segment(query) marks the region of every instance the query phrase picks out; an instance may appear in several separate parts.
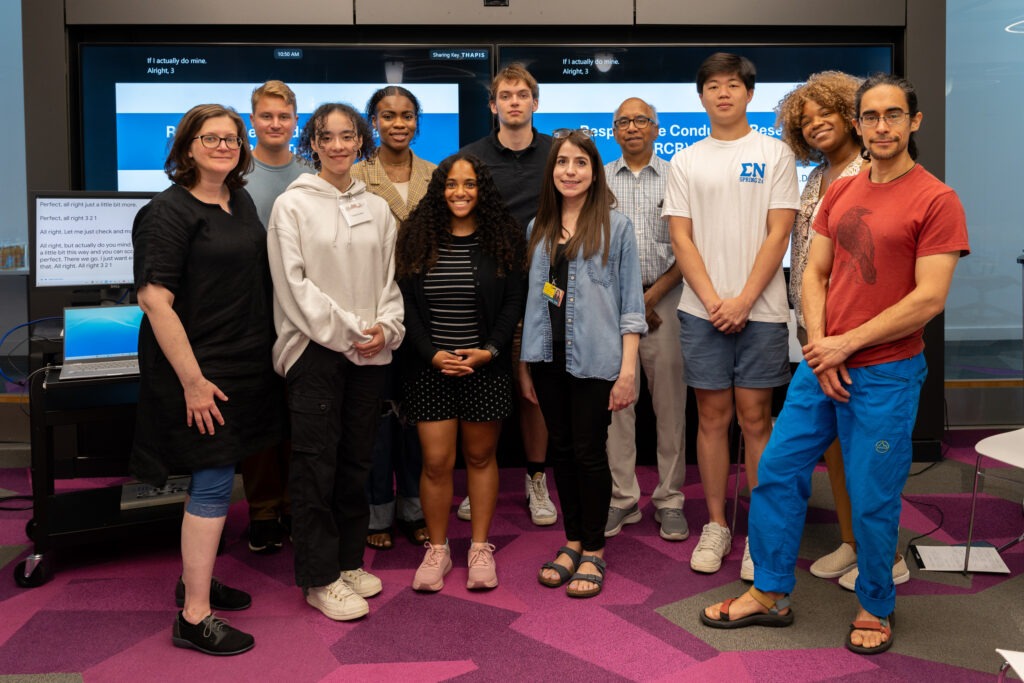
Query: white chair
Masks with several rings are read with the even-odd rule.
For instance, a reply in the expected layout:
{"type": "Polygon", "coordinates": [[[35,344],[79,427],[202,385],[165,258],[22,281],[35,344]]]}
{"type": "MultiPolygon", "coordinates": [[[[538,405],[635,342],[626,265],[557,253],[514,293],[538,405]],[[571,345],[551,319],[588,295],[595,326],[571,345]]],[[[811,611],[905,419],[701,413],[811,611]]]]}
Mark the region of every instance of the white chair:
{"type": "MultiPolygon", "coordinates": [[[[983,476],[1019,483],[1019,481],[985,472],[981,466],[982,458],[986,457],[1020,469],[1024,470],[1024,428],[987,437],[978,442],[975,447],[978,454],[975,470],[968,538],[963,572],[966,576],[968,569],[973,535],[979,478],[983,476]]],[[[1024,531],[1020,536],[1002,546],[997,548],[997,552],[1001,552],[1018,543],[1024,541],[1024,531]]]]}

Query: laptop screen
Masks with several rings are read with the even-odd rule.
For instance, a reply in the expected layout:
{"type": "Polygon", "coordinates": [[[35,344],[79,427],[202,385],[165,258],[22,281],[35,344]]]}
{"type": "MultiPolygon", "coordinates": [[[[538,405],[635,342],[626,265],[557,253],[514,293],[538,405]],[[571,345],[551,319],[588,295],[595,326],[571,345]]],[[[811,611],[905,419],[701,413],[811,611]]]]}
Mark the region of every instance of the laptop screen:
{"type": "Polygon", "coordinates": [[[138,355],[138,334],[143,315],[139,305],[121,305],[119,306],[85,307],[66,308],[64,312],[64,362],[138,355]]]}

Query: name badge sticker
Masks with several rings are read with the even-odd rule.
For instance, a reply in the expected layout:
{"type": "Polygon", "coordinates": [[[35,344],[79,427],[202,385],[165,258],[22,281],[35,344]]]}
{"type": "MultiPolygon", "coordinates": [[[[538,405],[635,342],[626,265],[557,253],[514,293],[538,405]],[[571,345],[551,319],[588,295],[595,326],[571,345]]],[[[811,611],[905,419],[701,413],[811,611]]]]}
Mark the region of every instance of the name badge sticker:
{"type": "Polygon", "coordinates": [[[349,226],[353,226],[368,222],[372,220],[372,216],[369,211],[366,202],[361,200],[353,200],[339,203],[339,208],[349,226]]]}

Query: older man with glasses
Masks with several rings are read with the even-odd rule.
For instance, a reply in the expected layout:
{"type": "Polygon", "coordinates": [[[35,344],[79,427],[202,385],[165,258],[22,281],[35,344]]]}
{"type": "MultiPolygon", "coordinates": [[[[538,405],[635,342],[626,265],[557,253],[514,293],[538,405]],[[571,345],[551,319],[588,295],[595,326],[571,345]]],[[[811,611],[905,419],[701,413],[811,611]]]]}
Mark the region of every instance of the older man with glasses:
{"type": "MultiPolygon", "coordinates": [[[[676,265],[666,220],[661,215],[666,179],[669,173],[669,163],[654,153],[654,143],[660,133],[654,106],[638,98],[628,98],[618,107],[613,118],[614,135],[623,155],[605,166],[608,182],[617,200],[617,208],[631,219],[636,235],[649,333],[639,343],[639,363],[645,374],[657,422],[657,447],[658,483],[652,495],[656,521],[660,523],[660,536],[667,541],[683,541],[690,535],[683,511],[684,497],[681,488],[685,478],[684,433],[686,397],[679,337],[679,322],[675,313],[682,290],[682,275],[676,265]]],[[[640,489],[636,474],[635,405],[613,413],[607,445],[613,483],[612,498],[605,530],[605,537],[617,536],[625,525],[639,522],[642,516],[639,507],[640,489]]],[[[639,393],[639,367],[636,376],[639,393]]]]}

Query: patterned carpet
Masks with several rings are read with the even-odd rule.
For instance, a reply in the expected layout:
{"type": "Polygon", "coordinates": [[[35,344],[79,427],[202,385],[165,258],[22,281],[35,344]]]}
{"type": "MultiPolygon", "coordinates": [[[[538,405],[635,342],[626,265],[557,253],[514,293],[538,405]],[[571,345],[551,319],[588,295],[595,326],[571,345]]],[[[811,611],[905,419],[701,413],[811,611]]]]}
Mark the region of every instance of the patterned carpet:
{"type": "MultiPolygon", "coordinates": [[[[146,535],[118,544],[61,551],[52,580],[39,588],[21,589],[12,580],[13,566],[31,549],[23,531],[31,512],[0,512],[0,614],[0,681],[541,681],[908,681],[992,681],[1001,662],[993,648],[1024,650],[1024,543],[1003,553],[1010,575],[922,572],[911,561],[912,581],[899,587],[894,647],[886,654],[863,658],[842,647],[857,601],[834,580],[815,579],[806,570],[812,560],[837,545],[838,534],[824,470],[817,472],[794,595],[795,625],[786,629],[754,628],[721,632],[701,626],[696,615],[702,606],[745,590],[738,577],[747,509],[744,501],[732,550],[718,575],[695,575],[687,564],[698,534],[679,544],[660,540],[648,499],[641,500],[644,519],[608,542],[609,573],[603,594],[591,600],[573,600],[536,582],[537,569],[563,542],[560,527],[532,527],[523,506],[522,470],[503,469],[501,495],[492,534],[501,585],[489,593],[469,593],[465,588],[469,525],[452,517],[451,542],[456,565],[440,594],[420,595],[408,588],[423,551],[399,537],[393,550],[366,553],[366,567],[382,578],[385,592],[371,600],[371,615],[353,623],[333,623],[307,606],[292,582],[291,546],[271,557],[250,554],[244,537],[245,503],[232,505],[217,576],[254,594],[252,609],[228,615],[234,624],[256,635],[257,648],[240,657],[216,658],[173,648],[168,637],[174,613],[172,590],[180,569],[175,538],[146,535]]],[[[946,460],[930,468],[916,463],[905,493],[900,549],[911,537],[933,532],[924,543],[953,544],[967,539],[976,432],[950,432],[946,460]]],[[[998,545],[1018,536],[1023,526],[1024,473],[1014,471],[1020,486],[986,480],[975,535],[998,545]]],[[[706,518],[696,467],[689,468],[686,511],[691,530],[699,531],[706,518]]],[[[0,495],[29,492],[26,469],[0,469],[0,495]]],[[[642,489],[651,491],[656,475],[651,467],[640,471],[642,489]]]]}

